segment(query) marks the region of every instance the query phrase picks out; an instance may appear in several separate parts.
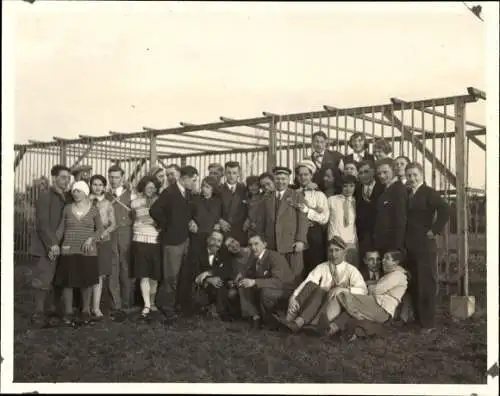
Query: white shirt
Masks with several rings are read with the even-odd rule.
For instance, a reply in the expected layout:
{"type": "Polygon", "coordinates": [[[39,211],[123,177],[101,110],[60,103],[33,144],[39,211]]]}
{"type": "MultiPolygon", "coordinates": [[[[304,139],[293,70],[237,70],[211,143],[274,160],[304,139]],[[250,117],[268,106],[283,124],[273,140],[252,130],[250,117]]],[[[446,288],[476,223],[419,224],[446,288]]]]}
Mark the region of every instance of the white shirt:
{"type": "Polygon", "coordinates": [[[183,186],[178,182],[177,181],[177,185],[181,193],[184,198],[186,197],[186,190],[184,186],[183,186]]]}
{"type": "Polygon", "coordinates": [[[228,183],[226,183],[227,186],[232,193],[234,193],[236,189],[236,185],[237,186],[236,184],[232,185],[231,185],[228,183]]]}
{"type": "Polygon", "coordinates": [[[282,199],[284,194],[286,190],[282,190],[284,191],[276,191],[276,197],[280,200],[282,199]]]}
{"type": "Polygon", "coordinates": [[[213,265],[213,262],[215,257],[215,253],[210,253],[212,252],[208,251],[208,259],[210,267],[214,266],[213,265]]]}
{"type": "Polygon", "coordinates": [[[401,301],[407,289],[408,283],[406,272],[402,267],[398,267],[397,269],[386,274],[380,278],[376,284],[369,286],[369,294],[373,295],[380,306],[393,317],[397,307],[401,301]]]}
{"type": "Polygon", "coordinates": [[[327,201],[329,209],[328,236],[329,240],[335,236],[340,236],[347,244],[354,244],[357,242],[357,238],[355,220],[356,218],[355,201],[354,197],[349,197],[350,203],[349,208],[350,212],[349,219],[349,223],[346,228],[344,224],[344,203],[347,198],[343,195],[340,194],[329,197],[327,201]]]}
{"type": "MultiPolygon", "coordinates": [[[[327,224],[330,216],[327,198],[323,192],[315,190],[305,190],[305,199],[307,206],[303,211],[307,216],[310,221],[323,225],[327,224]],[[321,213],[317,211],[316,208],[320,208],[321,213]]],[[[299,190],[302,194],[303,189],[299,190]]]]}
{"type": "Polygon", "coordinates": [[[113,193],[114,194],[118,197],[120,197],[125,191],[124,187],[122,186],[120,186],[114,190],[113,193]]]}
{"type": "MultiPolygon", "coordinates": [[[[359,162],[357,163],[364,161],[365,151],[363,151],[360,153],[352,152],[353,158],[354,161],[359,162]]],[[[338,167],[341,170],[343,170],[344,166],[344,161],[345,160],[341,159],[338,167]]]]}
{"type": "Polygon", "coordinates": [[[266,251],[266,249],[264,249],[259,255],[257,258],[257,260],[262,260],[263,257],[266,251]]]}
{"type": "Polygon", "coordinates": [[[336,266],[327,261],[318,265],[310,272],[306,278],[297,288],[292,295],[294,298],[299,294],[306,283],[311,282],[315,283],[323,290],[328,291],[335,287],[347,288],[353,294],[367,295],[368,291],[362,275],[356,267],[344,261],[336,266]]]}

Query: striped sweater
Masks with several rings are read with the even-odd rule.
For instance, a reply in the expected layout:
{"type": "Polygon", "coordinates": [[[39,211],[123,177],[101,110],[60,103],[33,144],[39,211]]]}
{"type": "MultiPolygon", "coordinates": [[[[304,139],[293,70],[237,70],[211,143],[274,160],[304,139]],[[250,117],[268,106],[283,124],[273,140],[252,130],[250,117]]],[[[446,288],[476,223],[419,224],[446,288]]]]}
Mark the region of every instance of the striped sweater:
{"type": "Polygon", "coordinates": [[[137,195],[139,196],[131,201],[131,208],[134,212],[135,218],[133,225],[133,241],[138,242],[154,244],[159,243],[159,232],[155,224],[155,222],[151,217],[149,213],[150,208],[155,199],[149,201],[144,195],[137,195]]]}

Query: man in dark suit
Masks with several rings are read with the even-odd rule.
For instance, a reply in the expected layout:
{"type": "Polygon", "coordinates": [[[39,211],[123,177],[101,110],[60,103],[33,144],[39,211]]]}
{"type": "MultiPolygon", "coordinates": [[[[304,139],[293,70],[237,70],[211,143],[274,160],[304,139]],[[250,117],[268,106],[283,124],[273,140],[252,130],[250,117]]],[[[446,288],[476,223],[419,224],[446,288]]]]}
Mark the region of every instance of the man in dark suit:
{"type": "Polygon", "coordinates": [[[212,307],[216,310],[211,312],[215,317],[226,320],[234,317],[237,311],[238,293],[233,283],[234,277],[234,273],[230,257],[221,255],[220,250],[223,244],[224,237],[221,231],[214,231],[207,237],[206,248],[190,257],[194,269],[195,277],[194,282],[197,288],[196,299],[199,306],[206,309],[212,307]]]}
{"type": "Polygon", "coordinates": [[[328,138],[325,132],[319,131],[312,134],[312,147],[313,151],[310,157],[306,158],[313,161],[317,168],[317,170],[313,177],[313,182],[319,186],[323,185],[323,177],[325,168],[330,167],[338,170],[343,156],[340,152],[327,150],[328,138]]]}
{"type": "MultiPolygon", "coordinates": [[[[47,298],[53,287],[52,283],[55,274],[58,256],[60,255],[60,241],[56,235],[56,231],[62,219],[63,212],[65,205],[72,201],[69,195],[66,191],[70,181],[70,169],[62,165],[56,165],[51,168],[52,185],[47,189],[40,192],[35,203],[35,228],[30,241],[30,254],[36,258],[36,265],[33,272],[32,285],[34,291],[35,309],[31,319],[34,326],[40,326],[45,324],[45,305],[47,298]]],[[[54,293],[54,301],[57,305],[61,293],[54,293]]]]}
{"type": "Polygon", "coordinates": [[[358,173],[359,185],[355,192],[356,212],[356,229],[358,238],[359,262],[364,263],[365,253],[374,249],[374,243],[373,238],[378,199],[385,189],[383,185],[375,179],[375,164],[371,161],[362,161],[358,166],[358,173]]]}
{"type": "Polygon", "coordinates": [[[241,244],[245,246],[247,242],[247,234],[244,230],[244,225],[248,215],[248,209],[246,203],[246,189],[244,185],[238,181],[241,173],[240,163],[234,161],[230,161],[225,164],[225,177],[226,181],[221,188],[222,210],[222,218],[219,222],[220,227],[226,237],[230,236],[238,240],[241,244]]]}
{"type": "Polygon", "coordinates": [[[256,227],[257,234],[263,235],[267,241],[269,249],[277,251],[283,255],[288,262],[294,276],[296,284],[301,283],[304,265],[303,260],[303,252],[307,243],[308,221],[307,214],[303,212],[300,208],[306,204],[304,196],[298,191],[289,188],[291,171],[288,167],[276,167],[273,169],[276,191],[264,197],[262,203],[258,209],[258,213],[256,227]]]}
{"type": "Polygon", "coordinates": [[[408,212],[408,218],[405,237],[405,246],[407,250],[407,266],[411,276],[409,288],[417,321],[426,332],[434,328],[436,305],[436,297],[438,284],[436,235],[440,235],[449,219],[449,207],[435,190],[423,182],[423,167],[417,163],[409,163],[406,168],[406,176],[409,185],[408,212]]]}
{"type": "Polygon", "coordinates": [[[237,283],[240,297],[242,315],[251,320],[251,324],[253,328],[259,328],[262,320],[266,322],[273,321],[272,315],[277,309],[286,307],[288,299],[294,289],[294,275],[284,257],[277,252],[267,249],[267,244],[262,236],[257,235],[250,238],[249,243],[252,254],[245,269],[235,279],[237,283]]]}
{"type": "Polygon", "coordinates": [[[390,158],[386,158],[377,162],[377,172],[380,182],[385,185],[385,189],[378,199],[377,203],[374,228],[374,245],[382,257],[387,251],[394,250],[404,251],[404,245],[407,220],[408,193],[406,188],[399,180],[394,171],[394,161],[390,158]]]}
{"type": "Polygon", "coordinates": [[[186,166],[181,168],[180,173],[180,179],[176,184],[168,186],[160,195],[150,208],[150,214],[159,226],[162,231],[163,255],[163,277],[160,283],[157,295],[157,305],[163,312],[167,311],[174,312],[178,306],[178,302],[182,299],[182,296],[176,295],[180,268],[187,255],[189,242],[189,223],[191,219],[191,209],[190,205],[191,191],[195,186],[197,181],[198,173],[197,169],[191,166],[186,166]]]}

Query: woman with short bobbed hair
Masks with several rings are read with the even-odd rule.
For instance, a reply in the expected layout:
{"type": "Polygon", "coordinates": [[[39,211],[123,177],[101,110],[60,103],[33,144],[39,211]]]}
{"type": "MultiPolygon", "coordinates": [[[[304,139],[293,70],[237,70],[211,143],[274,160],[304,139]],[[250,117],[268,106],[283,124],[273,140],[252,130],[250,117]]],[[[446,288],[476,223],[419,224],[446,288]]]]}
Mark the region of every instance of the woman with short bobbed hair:
{"type": "Polygon", "coordinates": [[[390,157],[393,152],[393,149],[391,145],[386,139],[382,138],[377,138],[373,144],[373,150],[374,156],[376,161],[390,157]]]}
{"type": "Polygon", "coordinates": [[[161,184],[157,177],[149,175],[142,178],[137,185],[136,190],[138,195],[131,203],[131,208],[134,215],[132,249],[132,257],[131,278],[140,279],[140,287],[144,305],[141,315],[142,320],[147,318],[151,311],[155,311],[156,307],[154,303],[156,296],[158,281],[161,280],[162,270],[162,262],[161,247],[159,239],[159,231],[154,219],[150,216],[149,209],[158,197],[161,184]]]}
{"type": "Polygon", "coordinates": [[[104,317],[100,307],[103,284],[105,278],[110,276],[112,271],[113,250],[111,240],[111,232],[115,230],[116,226],[115,212],[112,203],[107,199],[105,194],[107,185],[107,180],[103,175],[97,174],[90,177],[90,187],[91,193],[89,198],[93,204],[99,211],[104,228],[104,231],[97,243],[97,250],[99,273],[99,282],[93,288],[93,304],[92,313],[97,318],[104,317]]]}

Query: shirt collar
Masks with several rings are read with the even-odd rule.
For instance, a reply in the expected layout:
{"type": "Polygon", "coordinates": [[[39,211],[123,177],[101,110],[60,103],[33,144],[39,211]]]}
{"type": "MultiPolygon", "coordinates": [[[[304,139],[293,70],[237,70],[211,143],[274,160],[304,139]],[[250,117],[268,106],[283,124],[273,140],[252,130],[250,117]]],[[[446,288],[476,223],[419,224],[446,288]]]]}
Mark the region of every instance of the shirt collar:
{"type": "Polygon", "coordinates": [[[258,257],[257,259],[260,260],[262,259],[266,251],[266,249],[264,249],[258,257]]]}
{"type": "Polygon", "coordinates": [[[183,186],[177,181],[177,183],[176,183],[182,195],[185,195],[186,191],[185,187],[183,186]]]}
{"type": "Polygon", "coordinates": [[[365,184],[365,188],[369,188],[371,190],[373,189],[376,183],[375,179],[374,181],[373,179],[370,184],[366,185],[365,184]]]}
{"type": "Polygon", "coordinates": [[[236,183],[232,185],[230,185],[230,184],[226,182],[226,186],[232,191],[235,191],[237,184],[238,183],[236,183]]]}
{"type": "Polygon", "coordinates": [[[104,194],[102,194],[98,196],[94,194],[91,194],[89,197],[90,200],[95,199],[100,202],[104,200],[105,198],[104,194]]]}
{"type": "Polygon", "coordinates": [[[359,159],[363,159],[365,155],[365,151],[364,150],[359,153],[353,152],[353,158],[356,159],[356,158],[359,159]]]}

